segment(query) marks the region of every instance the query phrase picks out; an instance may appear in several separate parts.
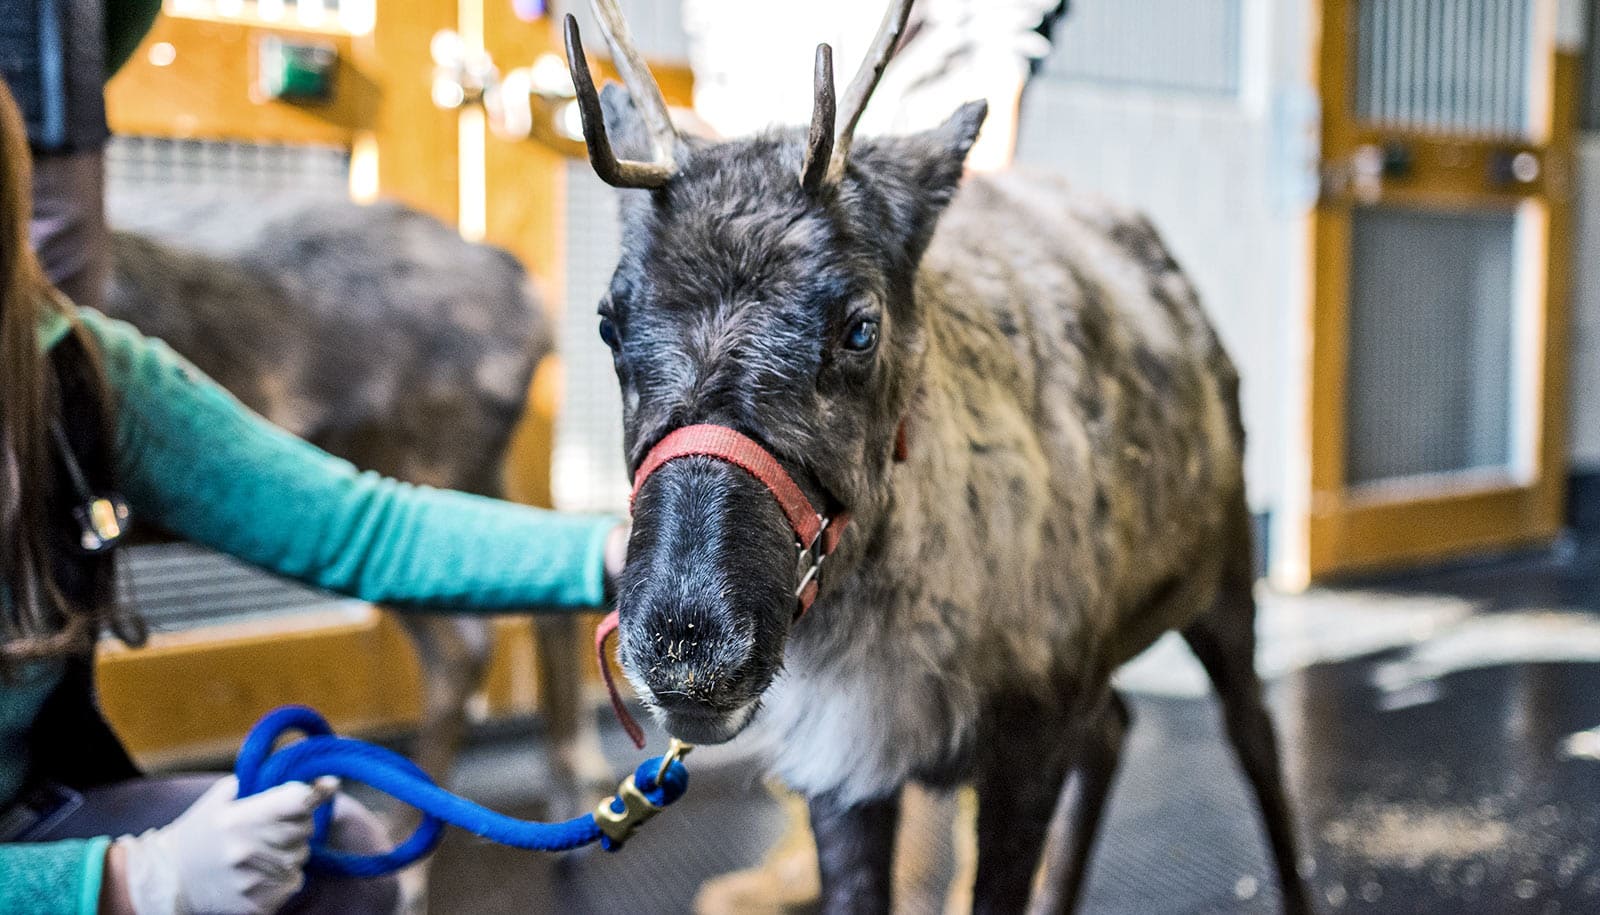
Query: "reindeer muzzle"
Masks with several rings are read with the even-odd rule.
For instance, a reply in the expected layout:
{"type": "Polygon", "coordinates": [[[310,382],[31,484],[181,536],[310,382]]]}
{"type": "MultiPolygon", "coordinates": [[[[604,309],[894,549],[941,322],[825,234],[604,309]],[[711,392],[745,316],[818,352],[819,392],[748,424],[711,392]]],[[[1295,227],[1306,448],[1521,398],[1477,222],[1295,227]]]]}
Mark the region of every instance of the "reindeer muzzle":
{"type": "MultiPolygon", "coordinates": [[[[705,457],[723,461],[751,475],[771,493],[787,520],[796,538],[795,621],[799,620],[815,601],[819,590],[821,566],[841,540],[850,518],[848,511],[829,516],[818,511],[777,459],[757,442],[732,428],[709,423],[682,427],[670,433],[651,449],[635,474],[630,506],[652,474],[673,460],[688,457],[705,457]]],[[[643,747],[643,733],[626,710],[615,687],[604,645],[619,624],[618,611],[611,611],[596,630],[596,647],[602,673],[618,718],[637,746],[643,747]]]]}
{"type": "Polygon", "coordinates": [[[707,457],[723,461],[743,470],[765,486],[778,504],[796,537],[797,562],[796,607],[794,618],[798,620],[810,607],[818,594],[821,566],[840,541],[850,518],[848,511],[829,516],[818,511],[778,461],[756,441],[731,428],[707,423],[680,428],[667,435],[648,453],[635,475],[630,505],[653,473],[671,461],[687,457],[707,457]]]}

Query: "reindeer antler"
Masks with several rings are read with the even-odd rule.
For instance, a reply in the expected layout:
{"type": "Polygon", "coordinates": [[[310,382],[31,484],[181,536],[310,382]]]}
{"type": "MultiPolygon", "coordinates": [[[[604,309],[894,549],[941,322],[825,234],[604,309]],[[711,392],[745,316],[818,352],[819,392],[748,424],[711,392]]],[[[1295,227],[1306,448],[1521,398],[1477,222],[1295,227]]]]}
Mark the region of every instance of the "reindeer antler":
{"type": "Polygon", "coordinates": [[[802,188],[809,193],[814,193],[822,186],[830,167],[830,159],[834,148],[836,105],[834,88],[831,47],[825,43],[816,46],[814,81],[814,104],[807,149],[801,176],[802,188]]]}
{"type": "Polygon", "coordinates": [[[891,0],[879,29],[860,68],[845,92],[843,107],[844,116],[835,141],[826,179],[829,184],[837,183],[843,176],[855,129],[873,92],[894,53],[907,24],[914,0],[891,0]]]}
{"type": "Polygon", "coordinates": [[[679,137],[673,125],[660,89],[633,43],[625,21],[615,0],[592,0],[592,7],[617,69],[651,137],[654,153],[654,161],[644,162],[617,159],[606,132],[602,107],[583,50],[580,31],[574,16],[567,14],[564,24],[564,36],[570,72],[573,80],[590,160],[598,176],[609,185],[620,188],[660,188],[675,174],[679,137]]]}

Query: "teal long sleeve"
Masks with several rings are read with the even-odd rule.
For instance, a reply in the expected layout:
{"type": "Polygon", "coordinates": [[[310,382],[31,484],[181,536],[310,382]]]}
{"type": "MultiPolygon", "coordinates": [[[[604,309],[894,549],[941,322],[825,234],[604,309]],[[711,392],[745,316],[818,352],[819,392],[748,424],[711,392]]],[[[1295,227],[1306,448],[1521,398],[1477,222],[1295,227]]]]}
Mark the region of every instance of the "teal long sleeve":
{"type": "Polygon", "coordinates": [[[603,545],[617,519],[545,511],[466,494],[410,485],[362,471],[276,428],[244,406],[160,341],[145,338],[131,326],[84,308],[79,317],[101,347],[117,410],[117,478],[136,518],[259,566],[336,592],[392,606],[487,612],[527,609],[592,609],[603,603],[603,545]]]}
{"type": "Polygon", "coordinates": [[[0,911],[17,915],[94,915],[98,912],[105,854],[111,839],[100,838],[29,844],[25,843],[0,845],[0,911]]]}

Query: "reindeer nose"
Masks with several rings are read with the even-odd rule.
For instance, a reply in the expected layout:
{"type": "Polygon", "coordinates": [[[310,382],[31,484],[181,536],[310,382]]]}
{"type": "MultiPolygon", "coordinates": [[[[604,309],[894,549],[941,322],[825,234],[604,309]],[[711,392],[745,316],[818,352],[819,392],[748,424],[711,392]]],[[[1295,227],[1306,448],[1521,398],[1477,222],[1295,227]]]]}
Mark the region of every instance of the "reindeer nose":
{"type": "Polygon", "coordinates": [[[666,662],[653,667],[645,679],[657,703],[668,711],[688,711],[703,710],[709,705],[716,690],[714,684],[697,665],[686,663],[666,662]]]}
{"type": "Polygon", "coordinates": [[[728,677],[714,676],[705,664],[692,661],[676,661],[661,659],[649,669],[644,678],[657,704],[665,711],[688,714],[720,714],[734,710],[742,704],[742,699],[736,695],[728,677]]]}

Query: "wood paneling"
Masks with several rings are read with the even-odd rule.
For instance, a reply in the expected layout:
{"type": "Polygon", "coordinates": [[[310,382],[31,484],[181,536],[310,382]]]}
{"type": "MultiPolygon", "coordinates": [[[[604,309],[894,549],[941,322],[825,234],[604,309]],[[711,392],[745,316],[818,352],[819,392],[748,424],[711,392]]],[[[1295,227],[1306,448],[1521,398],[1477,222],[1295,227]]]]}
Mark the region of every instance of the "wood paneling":
{"type": "Polygon", "coordinates": [[[163,15],[136,54],[107,87],[108,115],[115,132],[156,136],[260,142],[309,143],[348,147],[360,131],[373,125],[381,107],[380,79],[357,55],[350,36],[313,33],[163,15]],[[252,96],[258,42],[265,35],[332,44],[339,51],[333,98],[326,104],[301,104],[265,100],[252,96]],[[171,62],[161,67],[151,61],[150,48],[159,43],[168,43],[174,52],[171,62]]]}
{"type": "Polygon", "coordinates": [[[400,626],[372,610],[356,617],[314,615],[155,636],[147,646],[133,651],[109,643],[100,651],[98,669],[101,698],[106,715],[132,751],[146,766],[205,756],[231,757],[244,733],[262,714],[283,703],[303,703],[316,707],[341,730],[369,734],[416,720],[419,708],[418,666],[400,626]]]}
{"type": "Polygon", "coordinates": [[[372,132],[362,139],[377,151],[378,191],[382,197],[397,199],[428,212],[453,226],[458,220],[459,155],[456,112],[439,109],[432,101],[431,39],[439,30],[456,28],[457,0],[408,0],[404,3],[379,2],[374,32],[357,43],[356,54],[382,89],[372,132]]]}
{"type": "MultiPolygon", "coordinates": [[[[280,705],[296,703],[314,706],[343,734],[381,735],[407,731],[419,721],[422,694],[418,662],[407,636],[393,617],[374,608],[356,608],[158,635],[140,650],[105,642],[96,661],[103,712],[143,766],[161,767],[199,760],[229,761],[246,731],[264,713],[280,705]]],[[[531,619],[507,617],[495,619],[493,659],[485,681],[485,712],[492,718],[529,715],[539,707],[531,619]]]]}
{"type": "MultiPolygon", "coordinates": [[[[506,140],[490,135],[485,145],[483,169],[487,195],[485,240],[508,248],[520,258],[536,278],[552,322],[560,313],[561,295],[565,282],[564,214],[566,204],[564,173],[567,158],[550,147],[528,140],[506,140]]],[[[544,53],[562,54],[548,18],[530,23],[517,19],[510,3],[486,2],[483,11],[483,44],[503,72],[530,65],[544,53]]]]}

